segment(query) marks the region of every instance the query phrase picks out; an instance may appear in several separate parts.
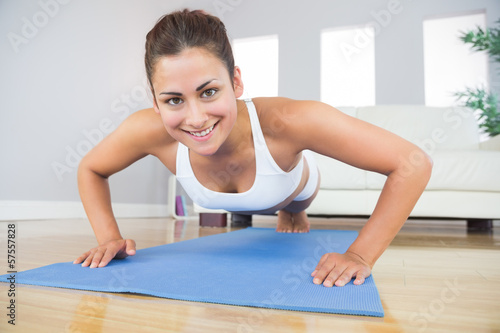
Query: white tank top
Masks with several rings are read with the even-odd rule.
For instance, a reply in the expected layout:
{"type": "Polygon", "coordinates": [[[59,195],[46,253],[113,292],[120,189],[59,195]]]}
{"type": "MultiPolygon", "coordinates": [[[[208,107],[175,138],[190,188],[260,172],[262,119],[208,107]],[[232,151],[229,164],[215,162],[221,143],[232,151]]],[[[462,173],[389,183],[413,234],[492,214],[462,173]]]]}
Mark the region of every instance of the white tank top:
{"type": "Polygon", "coordinates": [[[304,164],[303,157],[290,173],[283,171],[277,164],[270,153],[265,141],[255,107],[250,99],[245,101],[249,114],[255,151],[256,169],[256,176],[253,185],[249,190],[239,193],[229,193],[213,191],[204,187],[197,179],[192,169],[189,157],[189,149],[179,141],[176,159],[176,177],[190,198],[199,206],[210,209],[223,209],[232,212],[256,211],[269,209],[281,203],[291,195],[297,188],[301,180],[304,164]]]}

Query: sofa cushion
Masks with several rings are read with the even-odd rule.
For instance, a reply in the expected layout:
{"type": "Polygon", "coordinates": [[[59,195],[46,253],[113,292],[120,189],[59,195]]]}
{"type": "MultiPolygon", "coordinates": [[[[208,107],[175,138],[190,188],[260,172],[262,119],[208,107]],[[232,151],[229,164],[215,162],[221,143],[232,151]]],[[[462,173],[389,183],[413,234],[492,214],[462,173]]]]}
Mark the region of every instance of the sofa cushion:
{"type": "Polygon", "coordinates": [[[366,186],[365,175],[366,175],[365,171],[351,166],[337,160],[313,152],[316,161],[320,171],[321,179],[320,189],[326,189],[337,190],[342,189],[363,190],[366,186]]]}
{"type": "MultiPolygon", "coordinates": [[[[431,178],[425,190],[447,190],[470,191],[485,191],[500,192],[500,153],[493,151],[460,151],[445,150],[441,151],[436,151],[432,157],[434,164],[431,178]]],[[[367,189],[381,189],[385,181],[386,177],[377,173],[367,172],[366,180],[367,184],[367,189]]]]}
{"type": "Polygon", "coordinates": [[[387,105],[385,106],[375,106],[358,108],[357,113],[358,118],[386,129],[418,145],[432,155],[434,151],[445,149],[479,149],[479,138],[477,122],[473,113],[470,109],[455,107],[444,108],[440,107],[431,107],[412,105],[399,106],[397,105],[387,105]]]}

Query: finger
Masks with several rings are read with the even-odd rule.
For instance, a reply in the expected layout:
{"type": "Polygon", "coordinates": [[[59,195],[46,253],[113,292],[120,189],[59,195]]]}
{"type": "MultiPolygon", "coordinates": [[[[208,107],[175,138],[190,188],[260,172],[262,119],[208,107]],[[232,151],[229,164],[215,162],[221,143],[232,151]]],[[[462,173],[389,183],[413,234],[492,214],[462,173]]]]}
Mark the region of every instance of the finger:
{"type": "Polygon", "coordinates": [[[339,286],[343,286],[348,283],[354,278],[355,278],[354,282],[352,282],[356,285],[359,285],[364,283],[366,277],[367,277],[371,274],[370,270],[363,266],[356,266],[352,268],[348,268],[341,277],[339,277],[335,283],[335,285],[339,286]]]}
{"type": "Polygon", "coordinates": [[[325,279],[323,283],[324,286],[327,287],[332,287],[338,279],[344,272],[345,270],[345,266],[341,266],[337,265],[334,270],[333,268],[331,271],[325,279]]]}
{"type": "Polygon", "coordinates": [[[323,283],[325,279],[336,267],[337,263],[334,256],[333,255],[328,257],[328,258],[314,276],[313,283],[318,284],[319,284],[323,283]]]}
{"type": "Polygon", "coordinates": [[[361,273],[358,272],[356,275],[356,278],[354,282],[355,285],[360,285],[364,283],[365,281],[365,276],[361,273]]]}
{"type": "Polygon", "coordinates": [[[81,263],[89,256],[90,252],[91,251],[87,251],[76,259],[74,260],[73,264],[79,264],[81,263]]]}
{"type": "Polygon", "coordinates": [[[126,253],[129,255],[135,255],[136,251],[136,244],[134,240],[128,239],[126,241],[126,253]]]}
{"type": "Polygon", "coordinates": [[[315,269],[310,275],[314,277],[321,268],[328,258],[329,257],[329,253],[326,253],[321,257],[319,262],[315,269]]]}
{"type": "Polygon", "coordinates": [[[116,253],[115,258],[119,259],[123,259],[130,255],[135,255],[136,252],[135,247],[135,242],[132,240],[126,239],[128,240],[124,240],[124,243],[116,253]]]}
{"type": "Polygon", "coordinates": [[[99,263],[100,263],[103,256],[105,250],[100,250],[98,249],[94,254],[90,267],[90,268],[94,268],[98,267],[99,263]]]}
{"type": "Polygon", "coordinates": [[[89,255],[85,259],[82,264],[82,267],[86,267],[90,266],[91,263],[94,255],[93,251],[89,251],[89,255]]]}
{"type": "Polygon", "coordinates": [[[343,287],[344,286],[352,280],[352,277],[356,275],[356,271],[351,269],[347,269],[336,279],[338,280],[334,281],[334,284],[339,287],[343,287]]]}
{"type": "Polygon", "coordinates": [[[115,254],[114,251],[110,251],[109,249],[106,249],[97,267],[102,268],[100,267],[104,267],[114,258],[115,254]]]}

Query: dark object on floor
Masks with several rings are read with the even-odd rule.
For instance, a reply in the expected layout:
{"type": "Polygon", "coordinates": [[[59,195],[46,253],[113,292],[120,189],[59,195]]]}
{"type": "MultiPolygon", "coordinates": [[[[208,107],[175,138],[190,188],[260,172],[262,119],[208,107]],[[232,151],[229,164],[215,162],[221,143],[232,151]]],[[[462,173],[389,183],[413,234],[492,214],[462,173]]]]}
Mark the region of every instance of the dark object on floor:
{"type": "Polygon", "coordinates": [[[491,232],[493,227],[493,220],[491,219],[471,219],[467,220],[467,231],[478,232],[491,232]]]}
{"type": "Polygon", "coordinates": [[[200,213],[199,216],[200,226],[205,227],[226,227],[227,225],[227,214],[225,213],[200,213]]]}
{"type": "Polygon", "coordinates": [[[233,213],[231,216],[231,227],[241,227],[243,228],[248,227],[252,227],[252,215],[238,214],[233,213]]]}

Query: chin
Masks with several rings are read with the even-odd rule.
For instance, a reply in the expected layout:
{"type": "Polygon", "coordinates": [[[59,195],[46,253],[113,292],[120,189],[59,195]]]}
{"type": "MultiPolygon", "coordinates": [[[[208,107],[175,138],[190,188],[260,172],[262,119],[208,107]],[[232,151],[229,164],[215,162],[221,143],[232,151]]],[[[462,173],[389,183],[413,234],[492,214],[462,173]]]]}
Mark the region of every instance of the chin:
{"type": "Polygon", "coordinates": [[[204,142],[200,143],[197,143],[190,140],[186,140],[188,141],[178,141],[181,142],[186,146],[187,146],[190,151],[197,154],[197,155],[206,156],[206,157],[214,155],[218,150],[221,146],[211,143],[204,142]]]}
{"type": "Polygon", "coordinates": [[[221,146],[215,145],[206,145],[198,146],[194,145],[196,146],[190,147],[191,150],[197,154],[204,156],[211,156],[215,154],[216,154],[220,147],[221,146]]]}

